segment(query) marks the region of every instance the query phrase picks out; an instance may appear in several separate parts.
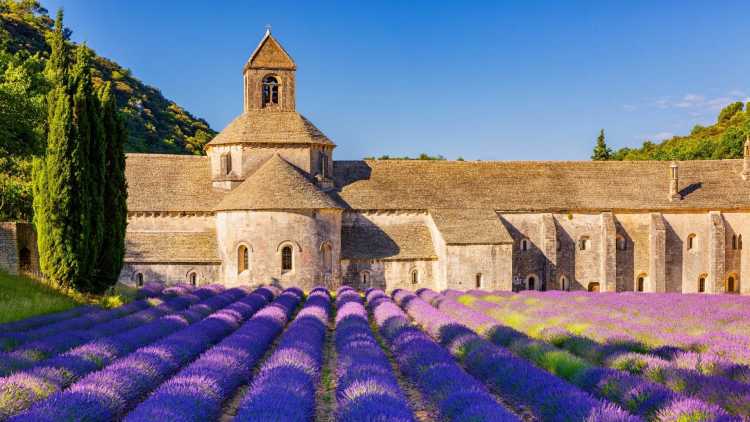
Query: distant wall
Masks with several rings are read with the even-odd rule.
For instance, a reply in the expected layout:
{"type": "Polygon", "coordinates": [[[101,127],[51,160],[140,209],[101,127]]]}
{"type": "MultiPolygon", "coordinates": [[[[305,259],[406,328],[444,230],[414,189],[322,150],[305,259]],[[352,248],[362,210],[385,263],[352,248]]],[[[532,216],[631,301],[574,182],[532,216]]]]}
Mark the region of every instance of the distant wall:
{"type": "Polygon", "coordinates": [[[33,274],[39,274],[39,257],[36,234],[32,224],[23,222],[4,222],[0,224],[0,268],[12,274],[18,274],[21,272],[33,274]]]}
{"type": "Polygon", "coordinates": [[[186,283],[190,282],[189,273],[196,273],[196,285],[201,285],[215,283],[223,284],[221,276],[221,266],[217,264],[165,263],[126,263],[123,267],[118,281],[125,284],[136,287],[137,281],[137,274],[143,274],[143,282],[159,282],[169,285],[180,283],[186,283]]]}

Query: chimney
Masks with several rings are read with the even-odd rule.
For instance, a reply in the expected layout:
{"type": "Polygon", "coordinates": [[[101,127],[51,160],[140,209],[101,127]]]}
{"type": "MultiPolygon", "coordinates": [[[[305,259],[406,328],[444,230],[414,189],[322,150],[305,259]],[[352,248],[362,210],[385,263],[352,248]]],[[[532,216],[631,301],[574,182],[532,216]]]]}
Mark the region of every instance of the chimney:
{"type": "Polygon", "coordinates": [[[750,135],[748,135],[744,144],[743,153],[743,169],[741,175],[743,180],[748,180],[750,177],[750,135]]]}
{"type": "Polygon", "coordinates": [[[679,185],[678,166],[676,161],[672,161],[670,168],[670,182],[669,197],[670,201],[677,201],[683,199],[679,191],[679,185]]]}

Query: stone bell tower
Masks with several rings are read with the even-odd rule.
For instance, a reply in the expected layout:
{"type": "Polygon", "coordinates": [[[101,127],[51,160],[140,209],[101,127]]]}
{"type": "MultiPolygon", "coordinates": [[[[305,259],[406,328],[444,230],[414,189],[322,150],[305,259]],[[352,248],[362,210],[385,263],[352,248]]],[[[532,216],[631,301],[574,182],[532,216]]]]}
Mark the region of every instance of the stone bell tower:
{"type": "Polygon", "coordinates": [[[295,77],[296,65],[291,57],[271,34],[270,27],[267,27],[265,35],[253,53],[243,69],[244,85],[244,112],[260,110],[267,111],[295,111],[295,77]]]}

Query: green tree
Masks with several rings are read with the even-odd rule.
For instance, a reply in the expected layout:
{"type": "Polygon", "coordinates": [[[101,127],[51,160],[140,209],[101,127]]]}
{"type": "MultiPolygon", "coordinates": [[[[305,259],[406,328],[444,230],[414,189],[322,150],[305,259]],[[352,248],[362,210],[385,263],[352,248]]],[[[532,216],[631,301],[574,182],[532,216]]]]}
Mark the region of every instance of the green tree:
{"type": "Polygon", "coordinates": [[[742,111],[744,106],[743,102],[735,102],[723,108],[720,113],[718,117],[718,123],[725,123],[731,120],[737,113],[742,111]]]}
{"type": "Polygon", "coordinates": [[[101,290],[115,284],[121,270],[125,251],[125,235],[127,220],[127,185],[125,175],[125,163],[124,146],[127,140],[127,134],[124,122],[118,111],[110,82],[99,89],[99,99],[102,109],[102,116],[103,142],[105,146],[105,177],[103,195],[103,213],[105,224],[103,230],[103,240],[99,253],[95,285],[101,290]]]}
{"type": "Polygon", "coordinates": [[[605,140],[605,136],[604,129],[601,129],[598,137],[597,142],[592,154],[591,159],[597,161],[601,161],[610,160],[612,157],[612,151],[607,145],[605,140]]]}

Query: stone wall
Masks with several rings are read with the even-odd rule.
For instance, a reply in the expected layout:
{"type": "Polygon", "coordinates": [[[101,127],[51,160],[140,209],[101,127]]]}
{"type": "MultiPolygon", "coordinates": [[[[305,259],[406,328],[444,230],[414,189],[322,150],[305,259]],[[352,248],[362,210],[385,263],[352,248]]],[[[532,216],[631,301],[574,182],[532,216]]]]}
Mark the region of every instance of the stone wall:
{"type": "Polygon", "coordinates": [[[16,223],[12,222],[4,222],[0,224],[0,269],[14,275],[19,273],[19,260],[17,242],[17,238],[16,223]]]}
{"type": "Polygon", "coordinates": [[[223,280],[226,285],[239,285],[268,283],[283,286],[297,286],[308,289],[321,284],[334,287],[340,283],[341,276],[339,267],[341,248],[341,210],[293,211],[243,211],[221,212],[216,214],[216,228],[220,259],[223,263],[223,280]],[[286,272],[282,272],[281,261],[282,247],[290,245],[293,251],[293,270],[286,272]],[[240,273],[238,269],[238,247],[244,244],[249,250],[249,269],[240,273]],[[325,271],[321,250],[325,242],[332,248],[332,266],[330,274],[325,271]]]}
{"type": "MultiPolygon", "coordinates": [[[[272,156],[278,154],[287,161],[304,171],[313,174],[317,173],[316,169],[319,167],[317,150],[306,145],[267,146],[252,144],[245,144],[241,145],[224,145],[212,146],[208,151],[211,164],[211,171],[214,188],[228,190],[235,187],[256,170],[272,156]],[[231,154],[232,166],[232,173],[228,175],[222,174],[222,167],[221,158],[222,154],[231,154]]],[[[328,167],[332,172],[332,163],[328,167]]],[[[330,147],[328,153],[330,154],[330,147]]]]}
{"type": "Polygon", "coordinates": [[[137,275],[142,273],[144,282],[160,282],[169,285],[180,283],[190,283],[190,273],[196,273],[196,285],[216,283],[222,284],[221,266],[217,264],[185,263],[125,263],[119,277],[119,282],[133,287],[137,286],[137,275]]]}
{"type": "Polygon", "coordinates": [[[11,274],[18,274],[22,272],[37,275],[39,275],[39,257],[35,230],[32,224],[23,222],[2,222],[0,225],[0,269],[11,274]]]}
{"type": "Polygon", "coordinates": [[[437,289],[435,276],[438,265],[438,260],[350,260],[346,259],[341,261],[341,271],[343,275],[343,283],[358,289],[377,288],[383,289],[389,292],[399,288],[413,290],[424,288],[437,289]],[[412,274],[415,270],[418,274],[418,280],[416,284],[412,283],[412,274]],[[363,275],[366,271],[370,282],[363,284],[363,275]]]}
{"type": "Polygon", "coordinates": [[[447,245],[447,259],[441,263],[445,267],[447,288],[463,290],[476,289],[489,291],[498,290],[510,290],[512,277],[512,245],[447,245]]]}

